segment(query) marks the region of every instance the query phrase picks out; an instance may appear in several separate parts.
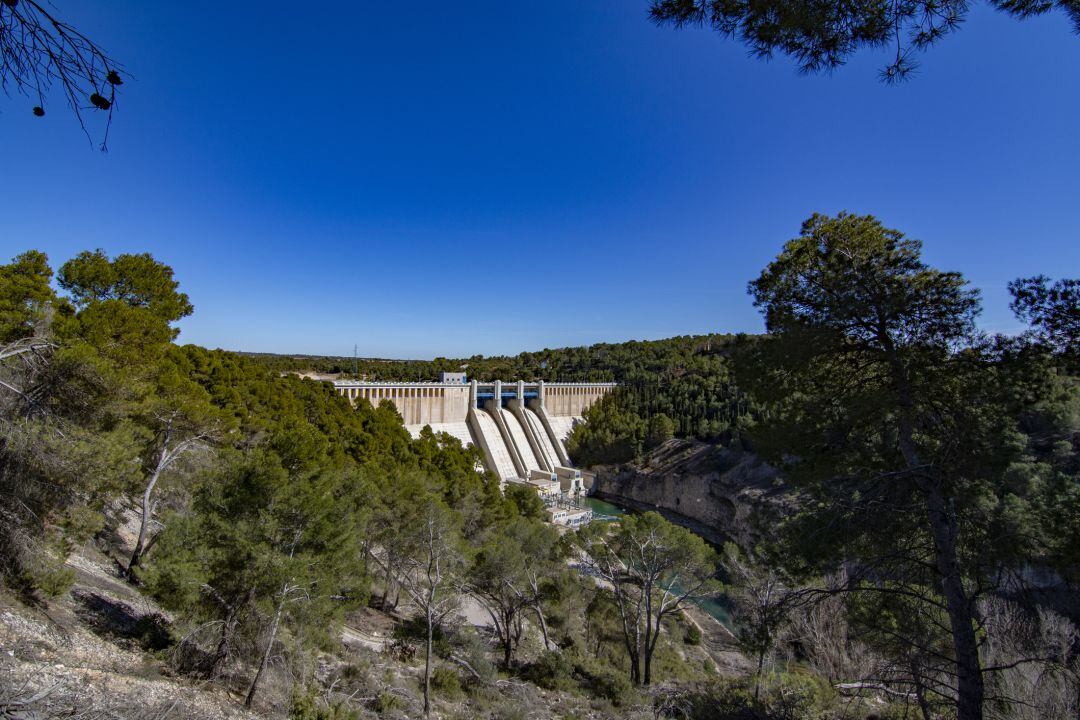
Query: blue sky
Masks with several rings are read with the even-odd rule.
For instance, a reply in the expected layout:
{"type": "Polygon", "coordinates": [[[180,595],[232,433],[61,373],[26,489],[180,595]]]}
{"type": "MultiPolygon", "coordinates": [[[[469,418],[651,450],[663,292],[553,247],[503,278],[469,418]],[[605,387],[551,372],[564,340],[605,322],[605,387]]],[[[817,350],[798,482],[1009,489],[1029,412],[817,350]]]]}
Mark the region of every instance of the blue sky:
{"type": "Polygon", "coordinates": [[[47,251],[56,265],[82,249],[100,247],[112,253],[149,251],[174,267],[197,312],[182,324],[182,341],[232,349],[335,354],[415,358],[510,353],[541,348],[709,332],[759,331],[763,326],[744,289],[812,212],[867,212],[923,241],[929,263],[962,272],[984,292],[984,328],[1014,330],[1004,284],[1018,275],[1080,275],[1080,40],[1058,12],[1024,23],[978,6],[960,31],[923,56],[920,74],[902,86],[884,86],[876,77],[887,57],[867,51],[833,75],[802,77],[787,58],[753,61],[742,46],[703,30],[660,29],[647,21],[645,0],[506,2],[168,2],[55,0],[60,12],[124,62],[136,79],[125,85],[107,155],[95,151],[54,97],[45,119],[32,118],[27,100],[0,98],[4,173],[0,204],[0,256],[33,247],[47,251]]]}

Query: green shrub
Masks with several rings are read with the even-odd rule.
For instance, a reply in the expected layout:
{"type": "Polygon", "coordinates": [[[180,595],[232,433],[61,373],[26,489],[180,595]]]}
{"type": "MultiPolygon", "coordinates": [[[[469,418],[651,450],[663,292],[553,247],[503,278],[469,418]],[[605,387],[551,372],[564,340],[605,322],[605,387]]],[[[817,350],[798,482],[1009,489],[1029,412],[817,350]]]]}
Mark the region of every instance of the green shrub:
{"type": "Polygon", "coordinates": [[[545,651],[537,660],[526,667],[523,673],[524,678],[543,688],[550,690],[570,690],[576,685],[573,677],[574,666],[563,653],[556,651],[545,651]]]}
{"type": "Polygon", "coordinates": [[[818,677],[804,673],[780,673],[763,677],[761,698],[768,718],[810,720],[828,717],[837,697],[835,690],[827,683],[818,677]]]}
{"type": "Polygon", "coordinates": [[[359,720],[359,713],[348,708],[343,704],[328,705],[319,701],[314,693],[293,692],[288,720],[359,720]]]}
{"type": "Polygon", "coordinates": [[[491,716],[492,720],[528,720],[529,714],[526,706],[515,702],[506,702],[496,707],[492,710],[491,716]]]}
{"type": "Polygon", "coordinates": [[[696,646],[700,645],[702,638],[702,634],[697,624],[689,623],[686,628],[683,638],[686,645],[696,646]]]}
{"type": "MultiPolygon", "coordinates": [[[[426,622],[420,617],[400,622],[394,626],[392,636],[396,642],[410,644],[422,649],[427,643],[427,629],[426,622]]],[[[437,626],[433,629],[433,650],[436,655],[444,658],[449,656],[452,651],[451,643],[444,628],[437,626]]]]}
{"type": "Polygon", "coordinates": [[[722,680],[695,691],[691,691],[680,703],[682,710],[679,714],[687,720],[712,720],[716,718],[724,718],[728,720],[766,720],[765,716],[758,712],[753,696],[746,684],[746,680],[722,680]]]}
{"type": "MultiPolygon", "coordinates": [[[[669,680],[690,681],[705,679],[701,664],[694,659],[691,663],[689,657],[692,653],[687,646],[670,642],[657,644],[652,661],[652,681],[661,682],[669,680]]],[[[675,631],[681,634],[683,628],[675,628],[675,631]]]]}
{"type": "Polygon", "coordinates": [[[339,676],[343,681],[351,683],[366,680],[370,671],[370,662],[365,659],[360,661],[346,664],[340,668],[339,676]]]}
{"type": "Polygon", "coordinates": [[[21,574],[18,582],[27,592],[37,590],[49,597],[57,597],[67,592],[75,581],[74,571],[66,566],[63,558],[59,558],[48,550],[42,550],[35,555],[32,561],[21,574]]]}
{"type": "Polygon", "coordinates": [[[432,687],[437,694],[449,699],[454,699],[463,695],[462,683],[459,674],[451,668],[447,667],[436,667],[432,673],[431,682],[432,687]]]}
{"type": "Polygon", "coordinates": [[[496,668],[489,658],[487,644],[471,626],[457,630],[453,636],[454,655],[469,665],[476,674],[470,673],[464,675],[465,685],[471,693],[479,687],[489,686],[496,680],[497,674],[496,668]]]}
{"type": "Polygon", "coordinates": [[[150,613],[139,617],[135,624],[134,633],[140,644],[144,649],[151,651],[158,651],[166,649],[172,646],[174,641],[171,632],[171,623],[162,613],[150,613]]]}
{"type": "Polygon", "coordinates": [[[544,689],[566,691],[578,689],[593,696],[607,700],[616,706],[626,705],[634,696],[634,690],[625,672],[610,666],[590,656],[552,651],[546,651],[538,657],[536,661],[527,666],[522,673],[523,678],[544,689]]]}
{"type": "Polygon", "coordinates": [[[687,720],[714,720],[719,717],[728,720],[823,720],[834,717],[835,693],[825,682],[813,676],[802,674],[780,673],[763,677],[759,699],[755,700],[752,680],[747,678],[717,680],[690,690],[679,699],[677,717],[687,720]]]}
{"type": "Polygon", "coordinates": [[[624,706],[630,703],[635,697],[634,689],[625,671],[616,669],[587,656],[577,658],[574,664],[574,673],[580,687],[591,695],[605,699],[615,706],[624,706]]]}
{"type": "Polygon", "coordinates": [[[631,682],[624,673],[608,669],[605,669],[598,673],[586,676],[582,685],[592,694],[607,700],[617,707],[628,705],[633,699],[635,694],[631,682]]]}
{"type": "Polygon", "coordinates": [[[404,704],[403,700],[398,696],[389,692],[382,692],[372,701],[372,709],[381,714],[387,713],[402,708],[404,704]]]}
{"type": "Polygon", "coordinates": [[[62,523],[67,543],[74,545],[85,542],[101,531],[105,523],[105,518],[101,513],[87,506],[79,505],[68,508],[62,523]]]}

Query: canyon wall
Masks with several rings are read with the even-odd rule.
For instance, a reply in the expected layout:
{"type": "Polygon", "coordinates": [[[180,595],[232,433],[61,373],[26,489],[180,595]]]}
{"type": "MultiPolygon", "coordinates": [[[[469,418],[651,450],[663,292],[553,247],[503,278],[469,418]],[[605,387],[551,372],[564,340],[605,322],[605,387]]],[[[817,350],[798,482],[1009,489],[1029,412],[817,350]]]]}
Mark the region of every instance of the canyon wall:
{"type": "Polygon", "coordinates": [[[667,441],[638,462],[615,466],[600,466],[593,468],[596,476],[592,490],[598,498],[641,511],[656,510],[671,520],[689,528],[716,545],[730,539],[743,547],[751,547],[775,527],[780,517],[794,508],[795,495],[780,479],[776,471],[751,453],[733,450],[702,442],[676,439],[667,441]]]}

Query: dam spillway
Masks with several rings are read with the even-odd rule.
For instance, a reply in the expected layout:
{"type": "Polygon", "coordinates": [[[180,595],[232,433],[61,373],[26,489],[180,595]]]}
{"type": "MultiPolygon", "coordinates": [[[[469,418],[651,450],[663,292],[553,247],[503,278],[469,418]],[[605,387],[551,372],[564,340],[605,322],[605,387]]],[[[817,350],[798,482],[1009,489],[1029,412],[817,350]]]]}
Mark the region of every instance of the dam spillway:
{"type": "Polygon", "coordinates": [[[500,412],[509,431],[511,441],[517,450],[527,472],[534,470],[545,470],[538,461],[522,425],[514,414],[507,410],[500,408],[500,412]]]}
{"type": "MultiPolygon", "coordinates": [[[[504,481],[518,478],[518,472],[509,450],[499,430],[495,419],[485,410],[477,410],[478,431],[487,443],[486,454],[490,456],[485,464],[504,481]]],[[[415,438],[420,433],[414,425],[408,428],[415,438]]],[[[436,432],[444,431],[432,426],[432,430],[436,432]]],[[[469,444],[476,444],[470,435],[469,444]]]]}
{"type": "Polygon", "coordinates": [[[533,433],[540,441],[542,455],[549,466],[554,467],[562,464],[553,443],[551,438],[544,428],[539,418],[533,410],[526,408],[524,412],[533,433]]]}
{"type": "Polygon", "coordinates": [[[615,383],[483,382],[466,382],[459,376],[438,382],[396,383],[338,380],[332,383],[336,391],[354,403],[364,399],[376,406],[383,402],[393,403],[407,429],[416,438],[427,425],[435,432],[444,432],[481,450],[485,468],[505,482],[526,482],[538,487],[542,495],[553,488],[580,487],[580,472],[573,471],[565,446],[566,439],[587,408],[614,389],[615,383]]]}

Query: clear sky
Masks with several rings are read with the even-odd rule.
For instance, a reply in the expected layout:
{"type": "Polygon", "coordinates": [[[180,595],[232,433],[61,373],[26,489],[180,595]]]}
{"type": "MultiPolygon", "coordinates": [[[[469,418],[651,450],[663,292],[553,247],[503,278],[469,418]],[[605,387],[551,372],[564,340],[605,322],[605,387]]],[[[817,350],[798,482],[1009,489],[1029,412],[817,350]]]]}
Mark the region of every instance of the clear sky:
{"type": "Polygon", "coordinates": [[[962,30],[922,57],[921,73],[898,88],[877,81],[886,56],[867,52],[833,75],[801,77],[789,59],[752,60],[741,45],[703,30],[675,30],[650,24],[645,0],[552,0],[548,2],[345,2],[54,0],[59,12],[106,47],[136,78],[124,87],[107,154],[95,151],[55,97],[45,119],[33,118],[27,100],[0,98],[3,152],[0,197],[0,256],[38,247],[58,264],[82,249],[103,248],[110,253],[149,251],[174,267],[197,312],[182,323],[182,341],[229,349],[336,354],[418,358],[506,353],[595,342],[762,329],[744,288],[813,211],[869,213],[923,241],[929,263],[962,272],[985,293],[984,328],[1013,330],[1005,284],[1014,277],[1043,273],[1056,277],[1080,275],[1080,40],[1059,12],[1025,23],[977,6],[962,30]]]}

